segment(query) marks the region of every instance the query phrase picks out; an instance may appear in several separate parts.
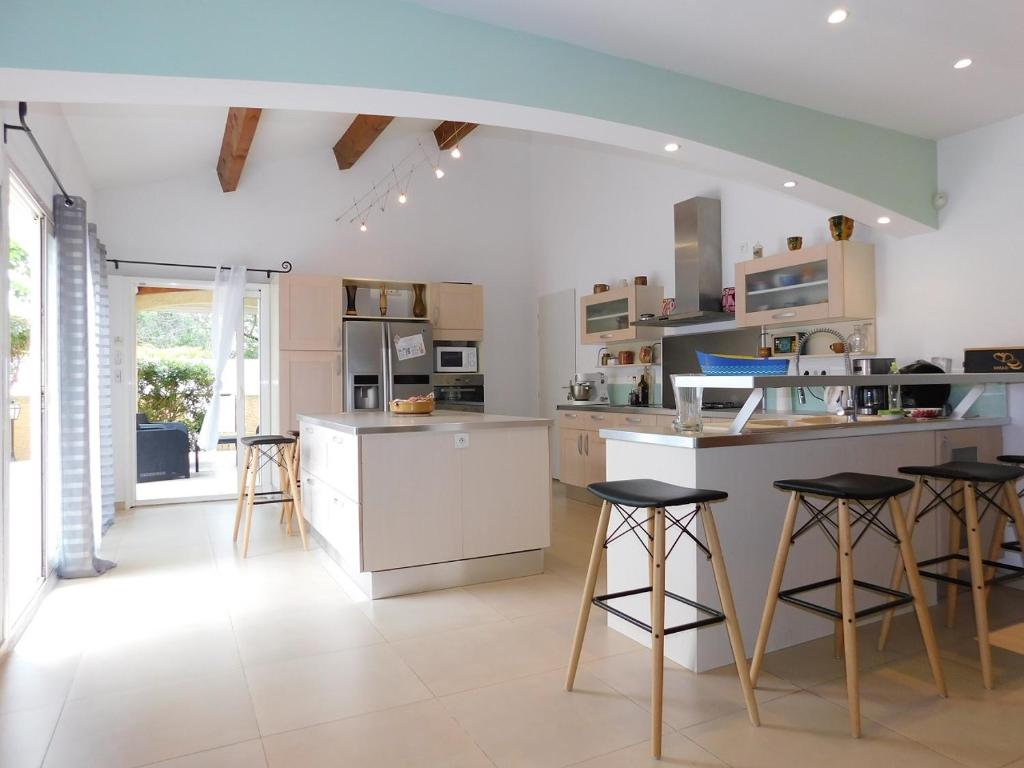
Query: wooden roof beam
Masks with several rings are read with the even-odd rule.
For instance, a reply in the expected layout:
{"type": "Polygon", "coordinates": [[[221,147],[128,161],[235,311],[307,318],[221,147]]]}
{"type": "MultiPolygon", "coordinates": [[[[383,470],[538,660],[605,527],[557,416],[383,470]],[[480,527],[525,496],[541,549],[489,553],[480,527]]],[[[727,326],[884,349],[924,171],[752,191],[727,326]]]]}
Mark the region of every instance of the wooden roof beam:
{"type": "Polygon", "coordinates": [[[247,108],[231,107],[228,111],[223,139],[217,166],[217,174],[224,193],[236,190],[251,146],[262,110],[258,108],[247,108]]]}
{"type": "Polygon", "coordinates": [[[383,116],[360,114],[355,117],[346,131],[333,148],[339,170],[346,170],[352,167],[368,149],[394,118],[390,116],[383,116]]]}
{"type": "Polygon", "coordinates": [[[472,123],[449,121],[444,121],[434,129],[434,135],[439,150],[443,151],[451,149],[461,141],[473,130],[477,127],[477,124],[472,123]]]}

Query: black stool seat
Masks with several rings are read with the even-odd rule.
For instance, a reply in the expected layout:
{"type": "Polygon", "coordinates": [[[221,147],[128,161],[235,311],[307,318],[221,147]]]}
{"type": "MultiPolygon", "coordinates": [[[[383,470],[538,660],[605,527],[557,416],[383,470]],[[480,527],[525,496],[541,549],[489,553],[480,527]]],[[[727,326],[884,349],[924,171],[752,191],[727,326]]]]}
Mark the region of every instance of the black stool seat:
{"type": "Polygon", "coordinates": [[[247,446],[274,445],[285,445],[295,443],[295,438],[290,436],[280,435],[254,435],[240,438],[240,443],[247,446]]]}
{"type": "Polygon", "coordinates": [[[885,476],[846,472],[815,479],[795,479],[775,481],[774,486],[779,489],[840,499],[873,500],[884,499],[900,495],[912,489],[914,482],[885,476]]]}
{"type": "Polygon", "coordinates": [[[651,479],[634,479],[590,484],[587,490],[605,501],[631,507],[667,507],[701,503],[726,499],[729,495],[723,491],[694,489],[674,485],[651,479]]]}
{"type": "Polygon", "coordinates": [[[1024,476],[1024,468],[990,463],[963,461],[955,461],[932,466],[914,466],[902,467],[898,470],[903,474],[973,482],[994,483],[1002,483],[1012,481],[1024,476]]]}
{"type": "Polygon", "coordinates": [[[1017,455],[1011,454],[1009,455],[1001,455],[997,457],[998,461],[1007,463],[1016,464],[1024,464],[1024,455],[1017,455]]]}

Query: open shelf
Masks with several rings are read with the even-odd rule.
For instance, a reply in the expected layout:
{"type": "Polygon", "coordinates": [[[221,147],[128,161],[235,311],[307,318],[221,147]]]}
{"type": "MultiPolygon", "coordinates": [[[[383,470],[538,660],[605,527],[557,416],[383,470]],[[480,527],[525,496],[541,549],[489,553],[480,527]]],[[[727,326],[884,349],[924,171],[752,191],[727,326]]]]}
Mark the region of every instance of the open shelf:
{"type": "Polygon", "coordinates": [[[404,321],[427,322],[429,318],[425,317],[397,316],[388,315],[382,316],[378,315],[343,315],[341,320],[372,320],[395,321],[404,321]]]}

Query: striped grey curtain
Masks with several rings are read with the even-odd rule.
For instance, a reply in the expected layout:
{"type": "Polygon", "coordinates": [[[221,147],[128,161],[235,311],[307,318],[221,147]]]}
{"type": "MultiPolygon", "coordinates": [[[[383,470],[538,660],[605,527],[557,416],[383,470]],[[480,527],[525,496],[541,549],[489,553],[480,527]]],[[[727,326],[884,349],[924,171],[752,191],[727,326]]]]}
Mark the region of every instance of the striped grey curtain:
{"type": "Polygon", "coordinates": [[[89,260],[92,282],[93,315],[95,319],[94,327],[98,418],[98,454],[100,482],[100,496],[102,532],[106,532],[114,522],[115,506],[115,493],[112,396],[110,353],[110,307],[106,256],[107,250],[104,244],[98,240],[96,224],[89,224],[89,260]]]}
{"type": "MultiPolygon", "coordinates": [[[[58,352],[61,461],[61,508],[59,574],[62,579],[97,575],[113,567],[113,563],[96,557],[96,533],[94,521],[93,469],[101,451],[93,449],[99,438],[91,423],[91,408],[99,408],[99,398],[90,397],[90,368],[99,364],[96,344],[90,344],[90,322],[96,320],[92,261],[100,258],[99,248],[90,248],[90,234],[87,226],[85,201],[78,197],[72,198],[73,206],[66,205],[64,197],[58,194],[53,202],[57,248],[59,348],[58,352]]],[[[107,386],[109,408],[109,378],[107,386]]]]}

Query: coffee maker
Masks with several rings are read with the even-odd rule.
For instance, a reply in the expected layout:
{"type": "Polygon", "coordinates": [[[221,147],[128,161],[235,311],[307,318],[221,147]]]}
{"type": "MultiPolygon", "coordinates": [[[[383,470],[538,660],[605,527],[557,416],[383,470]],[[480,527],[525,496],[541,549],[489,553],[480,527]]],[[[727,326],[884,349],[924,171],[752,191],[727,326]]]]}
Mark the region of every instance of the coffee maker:
{"type": "MultiPolygon", "coordinates": [[[[878,412],[889,408],[889,402],[888,385],[875,385],[873,386],[859,386],[857,390],[856,407],[859,414],[866,415],[876,415],[878,412]]],[[[854,372],[861,375],[884,374],[888,373],[893,362],[894,358],[860,358],[853,361],[854,372]]]]}

